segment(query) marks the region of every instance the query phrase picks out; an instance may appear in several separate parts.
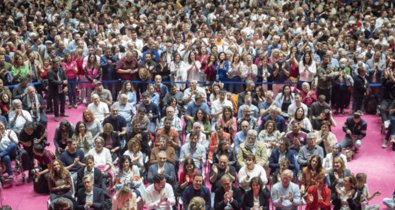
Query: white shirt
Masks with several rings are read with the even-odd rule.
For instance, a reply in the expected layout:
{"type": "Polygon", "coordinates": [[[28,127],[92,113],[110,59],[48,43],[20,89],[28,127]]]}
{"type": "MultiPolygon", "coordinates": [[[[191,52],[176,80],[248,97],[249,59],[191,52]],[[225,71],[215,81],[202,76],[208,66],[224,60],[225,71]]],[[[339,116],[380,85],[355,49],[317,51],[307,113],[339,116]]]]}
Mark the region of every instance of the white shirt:
{"type": "Polygon", "coordinates": [[[12,122],[13,122],[16,115],[16,111],[14,110],[9,112],[9,120],[11,128],[15,131],[19,133],[23,128],[26,122],[30,121],[31,123],[32,119],[31,115],[28,111],[24,110],[20,110],[22,111],[22,114],[17,116],[15,120],[15,122],[13,125],[12,122]]]}
{"type": "Polygon", "coordinates": [[[100,103],[96,106],[94,103],[90,103],[87,108],[94,114],[95,118],[101,122],[105,119],[106,115],[109,114],[109,109],[107,104],[103,102],[98,102],[100,103]]]}
{"type": "Polygon", "coordinates": [[[146,190],[147,197],[146,204],[147,209],[169,210],[171,210],[173,205],[175,204],[175,199],[173,190],[170,184],[166,183],[164,188],[160,191],[159,192],[155,190],[154,184],[149,185],[146,190]],[[167,197],[167,201],[163,202],[160,202],[160,201],[163,195],[167,197]]]}
{"type": "Polygon", "coordinates": [[[249,66],[246,64],[241,67],[241,78],[244,80],[248,80],[257,81],[258,68],[257,67],[255,64],[253,64],[250,66],[249,66]]]}
{"type": "Polygon", "coordinates": [[[3,151],[12,143],[18,144],[18,138],[16,134],[13,130],[5,130],[4,133],[1,138],[0,145],[0,151],[3,151]]]}
{"type": "MultiPolygon", "coordinates": [[[[212,104],[211,109],[211,114],[214,114],[220,112],[222,113],[224,107],[227,106],[233,108],[232,102],[226,99],[225,99],[222,101],[219,100],[221,99],[219,99],[215,100],[212,104]]],[[[219,115],[218,114],[217,119],[214,120],[218,120],[219,115]]]]}
{"type": "Polygon", "coordinates": [[[89,154],[93,156],[95,161],[95,167],[100,166],[106,165],[109,164],[111,165],[112,164],[112,160],[111,153],[109,149],[104,147],[102,151],[99,153],[97,152],[95,148],[93,148],[89,151],[87,155],[89,155],[89,154]]]}
{"type": "Polygon", "coordinates": [[[238,174],[238,178],[240,185],[240,187],[244,189],[246,191],[250,190],[250,183],[251,179],[260,175],[260,179],[261,179],[264,185],[266,185],[268,181],[266,175],[265,169],[261,166],[259,164],[255,164],[254,169],[250,171],[247,172],[247,166],[243,166],[239,171],[238,174]],[[247,177],[248,174],[248,179],[247,177]]]}

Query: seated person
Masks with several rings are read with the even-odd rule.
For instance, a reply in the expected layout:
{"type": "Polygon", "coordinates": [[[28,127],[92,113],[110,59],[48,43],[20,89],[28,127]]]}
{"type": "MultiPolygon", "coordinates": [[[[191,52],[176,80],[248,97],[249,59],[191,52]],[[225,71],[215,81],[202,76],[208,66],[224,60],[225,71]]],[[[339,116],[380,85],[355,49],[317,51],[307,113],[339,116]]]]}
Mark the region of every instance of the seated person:
{"type": "Polygon", "coordinates": [[[291,131],[292,130],[292,126],[294,122],[298,123],[302,131],[306,133],[312,132],[313,130],[310,120],[305,113],[306,113],[303,108],[299,107],[297,107],[294,115],[292,115],[292,119],[288,121],[288,126],[287,131],[291,131]]]}
{"type": "Polygon", "coordinates": [[[216,150],[213,156],[213,163],[219,163],[219,157],[222,155],[224,155],[228,157],[228,163],[229,165],[234,167],[237,171],[239,168],[239,166],[237,162],[237,158],[236,153],[232,147],[228,140],[224,139],[225,140],[220,141],[216,150]]]}
{"type": "Polygon", "coordinates": [[[151,102],[151,98],[150,93],[146,92],[145,91],[142,95],[142,101],[139,105],[139,107],[144,107],[146,110],[147,115],[150,121],[149,123],[148,130],[150,132],[153,134],[155,134],[156,129],[157,125],[157,120],[161,119],[160,118],[160,116],[159,105],[152,101],[151,102]]]}
{"type": "Polygon", "coordinates": [[[74,181],[76,181],[77,176],[77,172],[81,167],[85,166],[84,161],[84,154],[82,150],[77,148],[77,140],[75,139],[69,139],[67,142],[67,146],[65,151],[60,155],[60,159],[61,161],[65,167],[65,169],[69,171],[74,181]]]}
{"type": "Polygon", "coordinates": [[[183,206],[189,206],[189,204],[193,197],[199,196],[203,198],[205,201],[205,210],[209,210],[211,205],[211,197],[209,189],[205,186],[203,184],[203,175],[201,174],[195,174],[193,180],[193,184],[187,187],[184,191],[182,195],[183,206]]]}
{"type": "Polygon", "coordinates": [[[258,129],[258,120],[251,115],[251,111],[249,107],[245,107],[243,111],[243,116],[237,120],[238,130],[242,129],[241,128],[241,124],[244,120],[245,121],[249,122],[249,129],[256,130],[258,129]]]}
{"type": "Polygon", "coordinates": [[[31,114],[33,121],[41,123],[45,128],[47,125],[47,118],[43,105],[43,99],[41,95],[37,93],[35,88],[33,86],[29,86],[27,89],[27,94],[23,99],[22,101],[23,109],[27,111],[31,114]]]}
{"type": "Polygon", "coordinates": [[[136,121],[134,122],[132,122],[132,129],[130,130],[128,130],[128,134],[126,138],[127,139],[137,138],[135,139],[138,140],[141,146],[141,152],[144,154],[149,154],[151,149],[149,136],[147,131],[145,133],[140,122],[136,121]]]}
{"type": "Polygon", "coordinates": [[[306,202],[307,204],[306,209],[313,209],[330,210],[331,208],[330,198],[331,193],[329,188],[327,186],[325,180],[325,175],[321,174],[319,174],[316,179],[315,183],[308,188],[307,189],[306,202]]]}
{"type": "Polygon", "coordinates": [[[215,210],[220,210],[229,209],[229,205],[233,209],[240,209],[241,205],[241,202],[242,194],[239,188],[236,188],[233,184],[234,178],[230,177],[230,176],[226,174],[221,177],[220,181],[221,185],[215,192],[214,205],[215,210]]]}
{"type": "Polygon", "coordinates": [[[131,189],[133,189],[133,193],[135,193],[136,197],[141,197],[145,200],[145,191],[143,181],[140,175],[139,168],[135,165],[131,166],[131,160],[129,156],[124,155],[120,158],[119,169],[116,170],[115,177],[114,185],[115,191],[119,191],[120,189],[124,187],[128,187],[131,189]]]}
{"type": "Polygon", "coordinates": [[[313,133],[309,133],[307,137],[307,144],[301,147],[301,148],[298,154],[298,162],[300,166],[300,168],[307,166],[308,162],[309,159],[314,155],[318,155],[320,158],[321,161],[324,157],[324,153],[322,147],[321,147],[318,145],[316,145],[316,135],[313,133]]]}
{"type": "Polygon", "coordinates": [[[282,111],[278,108],[273,106],[269,110],[269,114],[262,117],[261,124],[258,130],[259,131],[263,130],[265,123],[269,120],[270,120],[274,121],[279,132],[286,132],[286,128],[285,121],[284,117],[279,114],[282,111]]]}
{"type": "Polygon", "coordinates": [[[55,153],[58,156],[60,156],[65,149],[67,145],[67,140],[71,138],[72,138],[74,131],[74,127],[69,121],[65,120],[61,122],[60,122],[59,126],[56,128],[54,136],[54,142],[56,150],[55,153]]]}
{"type": "Polygon", "coordinates": [[[184,103],[187,104],[188,104],[186,110],[185,117],[184,115],[185,120],[189,123],[192,123],[194,118],[193,117],[199,109],[201,109],[205,112],[207,116],[210,116],[211,112],[209,107],[205,101],[206,99],[201,93],[197,93],[195,96],[195,101],[193,101],[189,103],[184,103]]]}
{"type": "MultiPolygon", "coordinates": [[[[121,147],[117,149],[118,148],[111,146],[110,150],[118,156],[119,156],[119,151],[120,148],[124,148],[126,143],[125,141],[126,133],[126,128],[127,124],[126,120],[122,116],[118,114],[119,110],[117,106],[112,106],[111,109],[111,115],[105,118],[102,123],[103,125],[103,130],[105,130],[104,125],[108,124],[112,125],[112,133],[110,134],[115,134],[117,135],[119,139],[118,141],[120,145],[117,146],[121,147]]],[[[107,143],[106,146],[107,148],[107,143]]]]}
{"type": "Polygon", "coordinates": [[[265,186],[262,181],[259,177],[255,177],[251,179],[250,184],[250,190],[246,192],[243,196],[242,195],[243,199],[241,206],[244,210],[257,209],[269,209],[270,201],[269,202],[270,197],[270,193],[265,186]]]}
{"type": "Polygon", "coordinates": [[[231,142],[231,138],[230,134],[225,132],[221,125],[217,124],[215,125],[216,131],[217,132],[213,132],[210,137],[210,142],[208,150],[208,159],[212,165],[213,159],[213,157],[215,152],[218,148],[219,142],[227,140],[230,146],[231,142]]]}
{"type": "Polygon", "coordinates": [[[14,99],[12,102],[12,108],[8,115],[9,122],[10,124],[10,128],[14,130],[18,135],[23,128],[26,122],[31,121],[33,121],[31,114],[27,111],[22,109],[22,104],[21,100],[17,99],[14,99]]]}
{"type": "Polygon", "coordinates": [[[331,190],[332,194],[330,199],[334,199],[336,196],[335,191],[336,193],[336,187],[339,182],[343,182],[343,179],[346,177],[351,175],[351,171],[350,170],[346,168],[345,163],[344,163],[342,158],[340,157],[336,157],[334,160],[333,165],[333,169],[328,171],[327,174],[328,174],[327,183],[328,181],[328,186],[331,190]]]}
{"type": "Polygon", "coordinates": [[[93,137],[91,133],[87,128],[87,125],[82,121],[78,121],[76,125],[75,131],[72,138],[77,140],[77,148],[81,149],[84,153],[85,154],[89,152],[89,150],[93,148],[93,137]]]}
{"type": "Polygon", "coordinates": [[[196,136],[197,134],[198,143],[202,145],[206,150],[206,151],[208,150],[209,142],[207,139],[206,135],[202,132],[202,125],[198,122],[194,122],[192,132],[188,134],[187,134],[186,138],[185,143],[188,143],[190,141],[190,137],[191,133],[194,133],[196,136]]]}
{"type": "Polygon", "coordinates": [[[395,190],[393,193],[393,197],[391,198],[385,198],[383,199],[383,203],[390,209],[394,209],[395,207],[395,190]]]}
{"type": "Polygon", "coordinates": [[[333,198],[332,203],[333,205],[335,210],[346,209],[362,209],[361,207],[361,203],[356,195],[357,195],[356,187],[356,183],[357,183],[355,178],[353,175],[349,175],[347,176],[346,176],[336,184],[336,188],[335,186],[336,191],[332,191],[332,196],[334,193],[334,200],[333,198]]]}
{"type": "Polygon", "coordinates": [[[267,151],[267,155],[270,157],[271,154],[273,149],[278,148],[278,142],[280,138],[283,135],[277,129],[275,121],[269,120],[265,123],[264,129],[259,132],[258,139],[256,140],[263,142],[265,146],[267,151]]]}
{"type": "Polygon", "coordinates": [[[357,196],[360,196],[360,200],[362,205],[365,206],[365,210],[367,209],[378,210],[380,209],[380,205],[376,204],[374,205],[370,205],[369,202],[371,200],[375,197],[380,195],[382,194],[378,191],[372,194],[369,193],[369,190],[367,182],[367,175],[364,173],[357,173],[355,176],[357,183],[356,181],[356,186],[357,196]]]}
{"type": "Polygon", "coordinates": [[[290,150],[289,147],[289,141],[284,137],[280,139],[278,148],[273,150],[271,155],[269,159],[269,166],[271,170],[271,174],[272,174],[280,168],[280,163],[281,159],[286,158],[288,159],[289,163],[289,168],[290,170],[294,170],[295,168],[295,154],[294,150],[290,150]]]}
{"type": "Polygon", "coordinates": [[[56,159],[51,163],[52,167],[49,167],[49,171],[48,184],[50,192],[50,197],[51,205],[57,199],[61,198],[65,198],[69,199],[69,203],[73,206],[75,206],[73,203],[75,202],[73,198],[72,186],[72,182],[70,174],[66,168],[65,168],[60,160],[56,159]]]}
{"type": "Polygon", "coordinates": [[[49,171],[49,167],[51,166],[52,162],[55,158],[55,155],[51,152],[48,150],[46,150],[44,145],[40,144],[34,144],[33,149],[34,159],[35,159],[37,163],[34,169],[33,170],[34,175],[37,180],[41,177],[39,176],[46,176],[48,179],[49,171]]]}
{"type": "Polygon", "coordinates": [[[5,164],[7,173],[8,175],[8,179],[13,179],[13,172],[11,164],[11,160],[16,158],[17,146],[19,142],[17,134],[12,130],[10,129],[6,129],[5,125],[4,123],[0,121],[0,156],[1,162],[5,164]]]}
{"type": "Polygon", "coordinates": [[[323,160],[323,167],[325,170],[327,172],[332,169],[333,169],[333,162],[336,157],[339,157],[343,159],[343,161],[345,164],[346,166],[347,161],[347,157],[343,154],[342,153],[342,148],[341,148],[339,143],[335,143],[331,145],[333,146],[332,147],[331,152],[327,154],[325,158],[323,160]]]}
{"type": "Polygon", "coordinates": [[[211,169],[210,174],[209,180],[212,185],[211,192],[215,192],[217,189],[221,187],[221,177],[226,176],[228,176],[231,180],[233,183],[236,179],[236,171],[234,167],[229,165],[229,161],[227,156],[222,154],[219,158],[219,163],[217,164],[213,164],[211,169]]]}
{"type": "Polygon", "coordinates": [[[146,113],[147,110],[143,106],[139,106],[137,113],[132,119],[131,124],[133,130],[133,126],[137,123],[138,123],[142,126],[140,128],[142,132],[147,133],[148,133],[148,127],[150,123],[150,120],[147,114],[146,113]]]}
{"type": "Polygon", "coordinates": [[[196,134],[192,133],[190,135],[190,142],[189,142],[185,144],[181,147],[180,159],[179,157],[180,162],[185,162],[183,161],[187,158],[191,158],[195,162],[196,168],[201,172],[206,162],[206,150],[202,145],[198,143],[198,137],[196,134]]]}
{"type": "Polygon", "coordinates": [[[117,191],[113,199],[112,200],[112,209],[118,210],[118,209],[137,210],[136,196],[132,193],[130,188],[126,187],[122,187],[119,191],[117,191]]]}
{"type": "Polygon", "coordinates": [[[145,154],[143,154],[141,150],[141,146],[140,142],[137,138],[133,138],[129,140],[127,146],[128,144],[128,149],[125,151],[123,155],[126,155],[130,157],[132,166],[133,165],[136,165],[139,169],[140,167],[140,172],[144,171],[144,158],[145,154]]]}
{"type": "Polygon", "coordinates": [[[293,172],[290,170],[284,170],[281,175],[281,182],[274,184],[271,190],[271,196],[273,205],[278,209],[297,209],[297,208],[301,203],[301,196],[298,185],[292,182],[293,177],[293,172]]]}
{"type": "Polygon", "coordinates": [[[171,120],[171,127],[177,131],[177,132],[181,132],[182,130],[182,122],[180,118],[176,115],[175,116],[175,112],[174,107],[170,106],[167,106],[166,109],[166,116],[162,117],[162,119],[160,121],[159,126],[158,128],[160,129],[164,127],[164,123],[166,118],[172,119],[171,120]]]}
{"type": "Polygon", "coordinates": [[[104,147],[108,149],[111,153],[111,156],[113,160],[114,160],[120,156],[121,148],[120,136],[119,133],[121,132],[114,131],[113,125],[109,123],[105,123],[103,127],[103,131],[99,136],[103,138],[105,142],[105,143],[104,147]]]}
{"type": "Polygon", "coordinates": [[[117,107],[115,108],[119,110],[119,115],[123,117],[126,121],[127,125],[129,123],[130,125],[133,116],[137,113],[135,105],[128,103],[128,96],[125,94],[120,94],[119,96],[119,100],[113,104],[113,107],[117,107]]]}
{"type": "Polygon", "coordinates": [[[108,105],[104,102],[101,102],[100,99],[99,95],[95,94],[93,94],[91,95],[92,103],[89,104],[87,108],[89,110],[93,113],[94,117],[102,123],[105,118],[105,117],[109,115],[110,114],[108,105]]]}
{"type": "Polygon", "coordinates": [[[158,162],[151,165],[150,166],[148,172],[147,180],[150,184],[151,183],[153,182],[153,178],[158,174],[162,174],[165,176],[166,180],[166,182],[172,185],[174,185],[176,180],[176,174],[175,170],[174,165],[168,162],[167,161],[167,155],[165,151],[160,151],[158,154],[159,161],[158,162]]]}
{"type": "Polygon", "coordinates": [[[252,117],[256,119],[258,119],[259,115],[260,115],[260,111],[259,111],[258,107],[253,104],[252,103],[252,99],[251,95],[245,95],[244,98],[244,104],[239,107],[238,109],[237,118],[241,118],[243,117],[243,113],[245,108],[249,108],[249,109],[252,113],[252,117]]]}
{"type": "Polygon", "coordinates": [[[154,147],[158,146],[158,140],[159,140],[161,135],[166,135],[170,138],[169,139],[167,142],[168,145],[174,148],[175,151],[177,151],[180,146],[179,140],[180,141],[179,137],[179,133],[171,126],[171,119],[166,117],[163,128],[157,130],[156,135],[156,140],[154,143],[154,147]]]}
{"type": "Polygon", "coordinates": [[[240,143],[241,144],[246,141],[247,137],[247,134],[250,129],[249,128],[249,122],[247,121],[242,121],[241,124],[241,128],[236,134],[233,138],[234,140],[233,146],[236,153],[237,153],[240,147],[240,143]]]}
{"type": "Polygon", "coordinates": [[[100,101],[105,103],[110,107],[112,105],[113,101],[112,95],[110,91],[104,88],[102,82],[98,80],[95,80],[94,83],[95,87],[91,95],[96,94],[99,96],[100,100],[100,101]]]}
{"type": "Polygon", "coordinates": [[[176,204],[176,200],[174,194],[172,186],[168,183],[167,183],[164,175],[162,174],[157,174],[153,179],[153,184],[151,184],[146,188],[147,198],[146,203],[146,207],[149,209],[172,209],[172,206],[176,204]]]}
{"type": "Polygon", "coordinates": [[[327,154],[331,152],[332,150],[332,145],[336,144],[337,143],[337,139],[334,133],[330,131],[330,127],[329,123],[326,122],[321,125],[321,130],[320,130],[316,132],[317,136],[317,145],[320,145],[323,149],[324,147],[324,154],[327,154]]]}
{"type": "Polygon", "coordinates": [[[106,210],[111,208],[111,201],[109,195],[102,189],[95,186],[91,176],[86,174],[83,178],[84,188],[79,189],[77,193],[77,210],[93,209],[94,210],[106,210]]]}
{"type": "Polygon", "coordinates": [[[98,136],[95,140],[95,148],[94,148],[89,151],[87,155],[91,155],[94,157],[95,163],[95,167],[96,167],[101,170],[101,171],[104,175],[108,175],[108,173],[112,173],[112,167],[113,167],[111,155],[110,150],[104,147],[104,140],[102,137],[98,136]]]}
{"type": "Polygon", "coordinates": [[[195,164],[193,160],[189,158],[186,158],[182,164],[183,165],[183,169],[180,173],[179,178],[179,187],[178,191],[181,195],[185,188],[189,186],[193,183],[193,179],[194,175],[199,173],[199,172],[196,168],[195,164]]]}
{"type": "Polygon", "coordinates": [[[286,134],[286,138],[290,140],[289,144],[290,144],[289,148],[297,152],[299,152],[300,148],[306,144],[307,134],[301,130],[301,127],[299,123],[295,121],[291,122],[291,128],[293,129],[286,134]]]}
{"type": "Polygon", "coordinates": [[[318,100],[311,105],[308,113],[309,115],[310,120],[314,130],[319,130],[322,122],[324,120],[328,121],[331,120],[331,116],[328,117],[327,115],[331,113],[329,112],[331,109],[329,104],[325,102],[326,98],[326,96],[324,95],[319,95],[318,100]]]}
{"type": "Polygon", "coordinates": [[[209,116],[205,113],[203,109],[198,109],[195,114],[192,121],[190,121],[187,123],[186,132],[189,133],[193,131],[193,124],[196,122],[200,123],[202,128],[201,129],[202,132],[207,136],[208,136],[211,134],[212,130],[211,122],[210,121],[209,116]]]}
{"type": "Polygon", "coordinates": [[[265,145],[261,142],[256,140],[257,136],[257,131],[253,130],[249,130],[248,132],[247,139],[245,142],[240,145],[240,149],[239,149],[237,157],[239,165],[242,167],[246,165],[246,159],[247,155],[254,155],[256,158],[256,162],[263,167],[265,167],[268,163],[268,158],[266,149],[265,145]]]}
{"type": "Polygon", "coordinates": [[[300,183],[300,191],[303,197],[307,193],[307,189],[311,186],[315,185],[317,180],[320,175],[325,176],[325,170],[322,166],[322,161],[321,157],[317,155],[314,155],[309,158],[307,166],[302,169],[302,179],[300,183]]]}
{"type": "Polygon", "coordinates": [[[104,180],[102,174],[100,170],[94,167],[94,158],[92,155],[89,155],[85,156],[85,166],[80,168],[77,173],[76,193],[80,190],[78,189],[84,188],[83,178],[86,174],[87,175],[93,176],[94,183],[93,183],[95,187],[105,189],[105,185],[104,180]]]}
{"type": "Polygon", "coordinates": [[[259,177],[263,183],[265,185],[266,185],[268,181],[266,176],[266,172],[264,168],[260,165],[256,163],[255,155],[249,154],[246,157],[246,165],[243,166],[238,173],[238,180],[240,184],[241,189],[245,192],[249,190],[250,190],[250,183],[251,179],[255,177],[259,177]]]}
{"type": "Polygon", "coordinates": [[[169,145],[168,144],[168,136],[163,134],[159,136],[159,140],[158,141],[159,145],[155,147],[151,150],[150,160],[149,162],[150,164],[154,164],[160,161],[159,158],[159,153],[163,151],[164,152],[165,152],[167,159],[168,162],[173,164],[175,167],[176,163],[176,153],[174,149],[174,148],[169,145]]]}
{"type": "Polygon", "coordinates": [[[362,112],[358,111],[353,114],[353,117],[348,118],[343,126],[343,130],[346,134],[345,138],[343,140],[340,144],[342,148],[351,147],[357,152],[359,149],[362,143],[362,139],[366,136],[367,125],[366,121],[361,118],[362,112]]]}

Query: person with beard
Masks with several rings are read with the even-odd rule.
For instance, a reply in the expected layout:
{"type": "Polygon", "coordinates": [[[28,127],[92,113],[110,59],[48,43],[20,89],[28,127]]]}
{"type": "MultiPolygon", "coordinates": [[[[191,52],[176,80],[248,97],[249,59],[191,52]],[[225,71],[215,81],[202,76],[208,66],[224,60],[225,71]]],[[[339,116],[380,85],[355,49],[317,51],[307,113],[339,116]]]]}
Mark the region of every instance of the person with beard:
{"type": "Polygon", "coordinates": [[[151,148],[148,143],[149,142],[149,138],[148,133],[143,131],[141,123],[139,121],[135,121],[131,123],[132,128],[130,134],[129,132],[126,139],[130,140],[129,141],[133,138],[137,138],[140,141],[141,145],[141,152],[145,153],[148,157],[150,154],[151,148]]]}
{"type": "Polygon", "coordinates": [[[204,165],[206,162],[206,150],[203,145],[199,144],[198,141],[197,134],[191,132],[190,137],[190,141],[182,146],[181,149],[179,160],[180,162],[184,162],[185,158],[189,158],[193,159],[197,169],[201,172],[203,169],[204,165]]]}
{"type": "Polygon", "coordinates": [[[118,91],[116,87],[120,85],[117,83],[110,82],[111,81],[114,80],[118,80],[119,77],[116,71],[116,64],[118,59],[114,56],[112,55],[112,51],[110,47],[105,50],[105,54],[101,57],[100,61],[100,65],[102,70],[102,80],[105,81],[104,85],[104,88],[110,90],[112,93],[112,97],[115,98],[118,91]],[[109,81],[109,82],[105,82],[108,81],[109,81]]]}
{"type": "Polygon", "coordinates": [[[148,92],[144,92],[143,95],[143,100],[141,104],[140,105],[146,109],[146,112],[148,117],[150,121],[148,128],[148,131],[152,133],[153,134],[155,134],[156,130],[157,124],[158,119],[160,119],[160,115],[159,106],[151,101],[151,100],[150,96],[148,92]]]}
{"type": "MultiPolygon", "coordinates": [[[[59,111],[60,111],[60,116],[67,117],[69,116],[65,113],[65,94],[68,90],[67,85],[67,77],[60,65],[60,60],[57,58],[53,60],[51,69],[48,73],[49,82],[48,87],[49,92],[49,96],[48,96],[53,102],[54,109],[53,109],[55,117],[54,119],[57,123],[59,120],[59,111]],[[59,110],[59,106],[60,106],[60,110],[59,110]]],[[[49,109],[52,109],[51,105],[49,105],[49,109]]]]}
{"type": "Polygon", "coordinates": [[[147,178],[147,182],[151,183],[153,182],[153,178],[158,174],[162,174],[166,177],[166,182],[174,186],[175,185],[176,177],[176,173],[174,165],[168,162],[167,161],[167,155],[165,151],[161,151],[157,154],[159,159],[157,163],[153,164],[149,167],[147,178]]]}
{"type": "MultiPolygon", "coordinates": [[[[158,138],[162,135],[167,135],[169,138],[168,145],[172,147],[177,151],[180,146],[179,140],[180,141],[179,137],[179,133],[173,128],[171,127],[172,123],[172,119],[170,117],[166,117],[165,121],[164,122],[164,127],[156,132],[156,139],[160,139],[158,138]]],[[[157,140],[154,145],[157,146],[159,142],[157,140]]]]}
{"type": "Polygon", "coordinates": [[[261,166],[265,168],[268,162],[268,158],[265,145],[261,142],[260,141],[256,142],[257,136],[257,131],[253,130],[249,130],[247,134],[247,137],[246,141],[241,144],[238,153],[238,162],[240,165],[242,167],[246,165],[246,157],[249,155],[254,155],[256,158],[256,162],[261,166]]]}
{"type": "Polygon", "coordinates": [[[317,96],[324,95],[327,103],[329,103],[331,99],[332,93],[332,87],[333,79],[339,74],[338,72],[334,72],[330,65],[330,55],[324,55],[323,60],[321,67],[318,68],[317,73],[318,77],[317,84],[317,96]]]}
{"type": "Polygon", "coordinates": [[[45,112],[44,111],[43,104],[43,99],[41,95],[37,93],[35,88],[33,86],[29,86],[27,89],[27,94],[23,99],[22,101],[23,109],[28,111],[30,112],[34,122],[38,122],[42,124],[45,128],[47,125],[47,116],[45,112]]]}

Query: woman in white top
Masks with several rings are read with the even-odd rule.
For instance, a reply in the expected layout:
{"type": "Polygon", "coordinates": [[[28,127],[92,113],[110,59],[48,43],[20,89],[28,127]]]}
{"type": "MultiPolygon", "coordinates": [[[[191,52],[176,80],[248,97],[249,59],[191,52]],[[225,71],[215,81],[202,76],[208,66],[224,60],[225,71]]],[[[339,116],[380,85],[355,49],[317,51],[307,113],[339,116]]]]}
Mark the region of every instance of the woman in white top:
{"type": "Polygon", "coordinates": [[[257,81],[258,68],[257,67],[254,63],[253,65],[253,60],[251,55],[247,55],[246,59],[246,63],[241,68],[242,75],[241,76],[243,80],[251,80],[255,82],[257,81]]]}
{"type": "Polygon", "coordinates": [[[0,158],[1,162],[4,162],[8,176],[9,180],[13,178],[13,173],[11,165],[11,157],[16,155],[16,151],[18,142],[19,141],[17,136],[15,132],[14,131],[10,129],[6,130],[6,128],[4,122],[0,121],[0,158]]]}
{"type": "Polygon", "coordinates": [[[238,179],[242,190],[246,191],[250,190],[250,183],[251,179],[255,177],[259,177],[262,181],[263,185],[267,185],[267,181],[266,172],[264,168],[258,164],[256,164],[256,160],[254,155],[251,154],[246,156],[246,165],[241,168],[238,173],[238,179]]]}
{"type": "Polygon", "coordinates": [[[188,61],[185,67],[187,71],[187,77],[188,81],[193,80],[200,81],[204,78],[202,78],[203,73],[201,69],[201,65],[200,61],[196,60],[196,53],[193,51],[189,52],[188,61]]]}
{"type": "Polygon", "coordinates": [[[313,131],[312,125],[310,119],[306,117],[306,115],[304,110],[302,107],[298,107],[295,111],[295,113],[292,119],[292,120],[289,121],[287,130],[290,131],[292,131],[292,126],[293,122],[297,122],[299,124],[302,131],[308,133],[312,131],[313,131]]]}
{"type": "Polygon", "coordinates": [[[277,130],[277,127],[275,121],[271,120],[269,120],[265,123],[264,128],[265,129],[261,131],[258,136],[258,141],[262,141],[266,147],[266,149],[268,157],[272,156],[271,155],[272,149],[277,148],[278,146],[278,141],[281,137],[282,133],[277,130]]]}
{"type": "Polygon", "coordinates": [[[330,127],[329,123],[325,122],[321,125],[321,130],[317,131],[316,133],[317,139],[316,144],[322,146],[326,154],[332,152],[332,145],[336,144],[337,143],[337,139],[335,135],[330,131],[330,127]]]}
{"type": "Polygon", "coordinates": [[[131,164],[134,165],[138,166],[140,168],[140,172],[143,172],[144,170],[144,164],[143,159],[144,161],[144,156],[142,152],[141,151],[141,146],[140,142],[137,138],[133,138],[129,140],[127,146],[128,149],[125,151],[123,155],[125,155],[129,156],[131,160],[131,164]]]}
{"type": "MultiPolygon", "coordinates": [[[[180,54],[176,53],[173,60],[170,64],[169,66],[171,74],[171,80],[175,82],[183,82],[187,81],[187,70],[185,66],[185,63],[182,61],[181,56],[180,54]]],[[[178,84],[179,89],[185,89],[185,85],[183,83],[182,85],[178,84]]]]}
{"type": "Polygon", "coordinates": [[[299,82],[307,82],[311,83],[313,80],[316,74],[316,64],[314,60],[312,58],[310,53],[305,53],[303,56],[302,60],[299,63],[299,73],[300,75],[299,82]]]}
{"type": "Polygon", "coordinates": [[[30,113],[27,111],[22,109],[22,104],[21,100],[17,99],[16,99],[12,101],[12,109],[9,113],[8,115],[10,124],[10,128],[14,131],[19,134],[20,132],[23,128],[26,122],[30,121],[31,122],[32,121],[32,117],[30,113]]]}
{"type": "Polygon", "coordinates": [[[341,153],[341,149],[340,144],[336,143],[335,142],[332,146],[331,153],[328,153],[324,159],[323,160],[323,167],[325,170],[327,172],[333,169],[333,166],[335,157],[339,156],[343,161],[345,166],[345,168],[347,168],[346,163],[347,163],[347,159],[345,155],[341,153]]]}
{"type": "Polygon", "coordinates": [[[230,84],[229,87],[229,92],[234,93],[238,93],[242,92],[242,86],[239,84],[236,83],[242,81],[241,77],[242,73],[242,69],[243,63],[239,54],[235,53],[233,57],[229,72],[228,73],[228,77],[229,81],[233,82],[237,82],[234,84],[230,84]]]}
{"type": "Polygon", "coordinates": [[[93,148],[87,153],[93,156],[95,161],[95,167],[99,168],[103,172],[105,172],[112,173],[112,169],[113,165],[112,162],[112,158],[110,150],[104,147],[105,140],[100,136],[99,136],[95,138],[95,148],[93,148]]]}

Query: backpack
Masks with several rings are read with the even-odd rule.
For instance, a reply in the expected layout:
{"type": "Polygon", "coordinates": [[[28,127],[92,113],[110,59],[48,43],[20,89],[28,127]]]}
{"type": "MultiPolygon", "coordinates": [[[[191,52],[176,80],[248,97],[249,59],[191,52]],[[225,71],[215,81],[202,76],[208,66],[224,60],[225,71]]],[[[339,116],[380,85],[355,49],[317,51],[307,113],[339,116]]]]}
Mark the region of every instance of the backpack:
{"type": "Polygon", "coordinates": [[[365,106],[365,111],[368,115],[369,114],[375,115],[377,111],[378,104],[379,102],[378,103],[378,98],[376,94],[371,94],[366,97],[365,106]]]}

